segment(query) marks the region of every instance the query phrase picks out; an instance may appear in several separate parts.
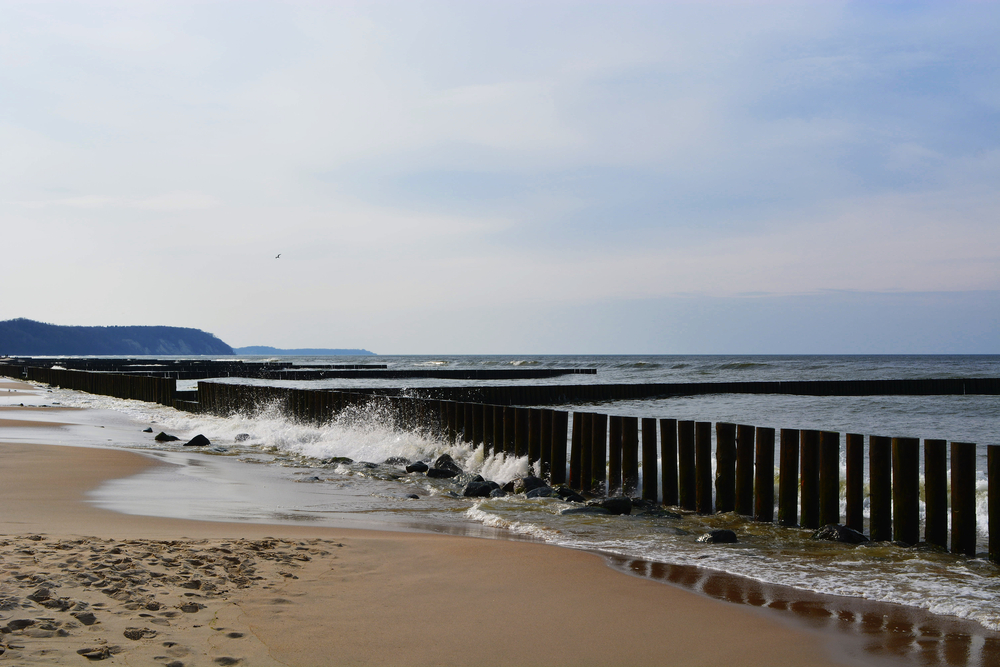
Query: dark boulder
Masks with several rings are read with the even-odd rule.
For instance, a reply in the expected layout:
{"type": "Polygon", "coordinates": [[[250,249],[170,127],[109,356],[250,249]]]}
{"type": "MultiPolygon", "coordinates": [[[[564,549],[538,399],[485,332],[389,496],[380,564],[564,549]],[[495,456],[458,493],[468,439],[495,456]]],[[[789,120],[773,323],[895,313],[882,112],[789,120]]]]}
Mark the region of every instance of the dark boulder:
{"type": "Polygon", "coordinates": [[[507,493],[513,493],[514,491],[515,484],[514,480],[512,480],[501,486],[502,490],[507,493]]]}
{"type": "Polygon", "coordinates": [[[550,497],[554,497],[557,495],[555,490],[547,486],[543,486],[529,490],[526,495],[529,498],[550,497]]]}
{"type": "Polygon", "coordinates": [[[565,486],[561,486],[557,491],[557,495],[565,501],[570,502],[580,502],[578,503],[586,502],[585,498],[571,489],[565,486]]]}
{"type": "Polygon", "coordinates": [[[152,433],[153,431],[154,430],[150,427],[147,427],[145,430],[144,428],[142,432],[147,433],[152,433]]]}
{"type": "Polygon", "coordinates": [[[177,441],[181,438],[171,435],[165,433],[165,432],[161,432],[155,436],[154,440],[158,442],[168,442],[177,441]]]}
{"type": "Polygon", "coordinates": [[[535,489],[549,486],[542,479],[534,476],[527,476],[514,481],[514,488],[517,493],[527,493],[535,489]]]}
{"type": "Polygon", "coordinates": [[[244,442],[250,439],[251,435],[247,433],[239,433],[234,437],[235,442],[244,442]]]}
{"type": "Polygon", "coordinates": [[[415,494],[409,494],[406,496],[404,496],[408,499],[419,499],[419,495],[415,494]]]}
{"type": "Polygon", "coordinates": [[[6,627],[9,632],[15,632],[35,624],[36,621],[32,619],[16,619],[8,622],[6,627]]]}
{"type": "Polygon", "coordinates": [[[96,616],[92,612],[87,611],[83,612],[75,612],[70,614],[77,619],[81,623],[86,626],[94,625],[97,621],[96,616]]]}
{"type": "Polygon", "coordinates": [[[627,515],[631,514],[632,506],[632,500],[626,497],[608,497],[593,500],[588,503],[588,506],[595,507],[601,507],[607,510],[610,514],[617,515],[627,515]]]}
{"type": "Polygon", "coordinates": [[[498,487],[492,490],[489,497],[496,498],[502,498],[507,496],[507,493],[503,489],[498,487]]]}
{"type": "Polygon", "coordinates": [[[698,542],[706,543],[719,544],[737,543],[738,541],[737,537],[734,531],[727,529],[716,529],[704,534],[697,539],[698,542]]]}
{"type": "Polygon", "coordinates": [[[211,443],[208,438],[201,434],[198,434],[183,446],[198,446],[198,447],[211,445],[211,443]]]}
{"type": "Polygon", "coordinates": [[[851,544],[858,544],[870,541],[864,534],[840,524],[827,524],[819,529],[812,535],[813,539],[832,541],[851,544]]]}
{"type": "Polygon", "coordinates": [[[397,466],[406,466],[410,464],[409,460],[403,457],[388,457],[383,463],[384,465],[397,466]]]}
{"type": "Polygon", "coordinates": [[[354,460],[348,457],[328,457],[330,458],[321,459],[320,463],[324,465],[345,465],[354,463],[354,460]]]}
{"type": "Polygon", "coordinates": [[[449,469],[445,469],[433,467],[426,470],[426,476],[433,478],[450,478],[458,476],[459,473],[449,469]]]}
{"type": "Polygon", "coordinates": [[[442,454],[434,463],[433,468],[452,471],[457,475],[463,472],[462,468],[458,466],[450,455],[446,454],[442,454]]]}
{"type": "Polygon", "coordinates": [[[404,470],[408,473],[424,473],[428,471],[429,467],[426,463],[421,461],[418,461],[413,463],[406,466],[404,470]]]}
{"type": "Polygon", "coordinates": [[[464,488],[463,496],[468,497],[489,497],[493,489],[488,481],[472,481],[464,488]]]}

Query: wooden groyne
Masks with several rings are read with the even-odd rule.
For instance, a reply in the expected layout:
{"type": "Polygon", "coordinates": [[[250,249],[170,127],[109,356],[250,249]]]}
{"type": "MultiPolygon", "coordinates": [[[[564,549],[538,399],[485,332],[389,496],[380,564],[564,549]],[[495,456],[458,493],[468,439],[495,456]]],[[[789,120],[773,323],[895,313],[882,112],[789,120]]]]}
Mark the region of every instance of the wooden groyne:
{"type": "MultiPolygon", "coordinates": [[[[903,544],[927,543],[966,556],[976,556],[977,534],[976,488],[977,445],[969,443],[794,429],[779,429],[739,424],[628,417],[585,411],[565,411],[519,405],[448,400],[420,395],[392,395],[386,390],[315,390],[199,381],[197,393],[177,393],[175,380],[169,379],[0,364],[0,374],[87,392],[160,403],[183,410],[225,416],[237,413],[252,415],[264,408],[277,408],[292,419],[323,425],[350,410],[376,410],[400,430],[419,430],[453,443],[463,442],[473,449],[482,447],[484,455],[523,457],[554,485],[567,484],[574,490],[593,495],[620,495],[654,501],[705,514],[728,511],[762,522],[773,522],[775,504],[778,524],[812,529],[837,522],[862,533],[866,452],[868,461],[869,510],[868,533],[873,541],[893,541],[903,544]],[[919,468],[922,455],[924,463],[924,503],[926,519],[921,527],[919,468]],[[846,497],[846,514],[840,515],[841,487],[846,497]],[[841,477],[841,447],[845,448],[846,469],[841,477]]],[[[1000,446],[987,446],[988,512],[988,558],[1000,564],[1000,446]]]]}

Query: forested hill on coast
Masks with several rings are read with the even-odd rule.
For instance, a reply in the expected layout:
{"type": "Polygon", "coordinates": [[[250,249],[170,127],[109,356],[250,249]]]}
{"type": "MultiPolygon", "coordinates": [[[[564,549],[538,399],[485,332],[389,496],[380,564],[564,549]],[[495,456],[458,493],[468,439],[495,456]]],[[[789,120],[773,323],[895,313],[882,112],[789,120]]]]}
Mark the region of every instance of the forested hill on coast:
{"type": "Polygon", "coordinates": [[[233,349],[214,335],[197,329],[165,326],[63,326],[43,323],[22,318],[0,322],[0,355],[12,356],[17,355],[29,356],[100,355],[233,355],[233,349]]]}

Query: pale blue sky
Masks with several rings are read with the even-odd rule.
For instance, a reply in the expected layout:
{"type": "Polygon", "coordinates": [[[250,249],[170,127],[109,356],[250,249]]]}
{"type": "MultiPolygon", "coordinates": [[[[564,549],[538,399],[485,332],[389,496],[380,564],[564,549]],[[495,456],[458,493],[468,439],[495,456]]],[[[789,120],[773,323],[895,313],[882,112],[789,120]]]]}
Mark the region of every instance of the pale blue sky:
{"type": "Polygon", "coordinates": [[[5,265],[13,278],[0,301],[0,319],[27,317],[60,324],[167,324],[203,328],[235,346],[364,347],[383,353],[701,353],[1000,352],[1000,2],[300,2],[0,2],[0,201],[5,265]]]}

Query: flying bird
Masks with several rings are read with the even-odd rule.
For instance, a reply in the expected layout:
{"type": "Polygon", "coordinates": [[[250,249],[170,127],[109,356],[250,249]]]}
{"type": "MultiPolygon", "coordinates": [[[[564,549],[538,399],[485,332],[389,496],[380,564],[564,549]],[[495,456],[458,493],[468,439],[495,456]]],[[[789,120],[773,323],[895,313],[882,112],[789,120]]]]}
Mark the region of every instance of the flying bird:
{"type": "Polygon", "coordinates": [[[276,259],[281,257],[281,253],[277,254],[279,255],[276,255],[275,259],[276,259]]]}

